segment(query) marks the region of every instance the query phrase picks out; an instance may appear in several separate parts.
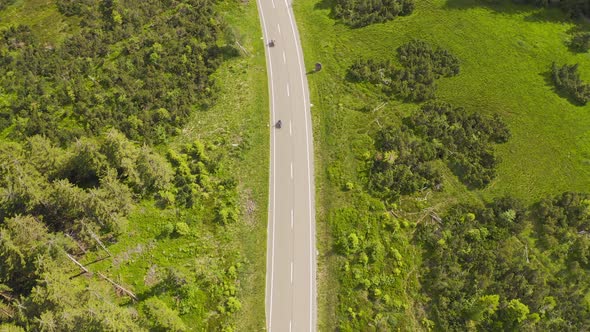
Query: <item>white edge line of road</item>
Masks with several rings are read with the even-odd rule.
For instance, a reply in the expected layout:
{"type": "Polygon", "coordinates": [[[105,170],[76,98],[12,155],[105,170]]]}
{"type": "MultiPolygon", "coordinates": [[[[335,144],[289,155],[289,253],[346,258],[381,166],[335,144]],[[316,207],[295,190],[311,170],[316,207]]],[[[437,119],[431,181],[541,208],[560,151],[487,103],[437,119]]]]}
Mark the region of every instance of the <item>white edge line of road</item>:
{"type": "MultiPolygon", "coordinates": [[[[274,247],[275,217],[275,187],[276,185],[274,180],[275,174],[275,132],[272,125],[271,126],[272,135],[270,135],[270,141],[273,150],[269,165],[272,170],[272,174],[269,174],[269,180],[271,180],[273,184],[272,195],[272,234],[271,257],[271,269],[270,292],[269,314],[268,321],[268,330],[271,331],[272,321],[272,307],[273,295],[274,273],[274,247]]],[[[265,55],[268,62],[268,72],[270,79],[270,84],[269,88],[271,103],[271,123],[274,124],[275,115],[274,110],[274,87],[272,69],[272,61],[266,45],[266,40],[268,40],[268,33],[266,27],[262,6],[259,0],[257,0],[258,4],[259,14],[261,18],[264,37],[265,55]]],[[[267,225],[267,237],[269,233],[270,224],[267,225]]],[[[269,200],[271,194],[269,192],[269,200]]],[[[273,2],[273,9],[274,7],[274,0],[273,2]]],[[[269,201],[269,208],[271,203],[269,201]]]]}
{"type": "MultiPolygon", "coordinates": [[[[308,105],[306,97],[306,91],[304,81],[304,77],[305,73],[301,62],[302,58],[300,50],[300,44],[296,42],[296,48],[297,58],[299,66],[301,78],[301,83],[304,102],[305,125],[306,133],[307,166],[308,170],[308,192],[309,214],[310,252],[310,279],[309,277],[310,285],[310,298],[309,313],[310,327],[309,331],[314,331],[313,326],[313,291],[314,287],[313,278],[313,263],[315,260],[313,252],[313,243],[312,222],[312,210],[314,210],[314,206],[312,206],[311,195],[311,176],[310,158],[309,145],[308,112],[308,105]]],[[[297,42],[297,36],[292,13],[291,14],[291,9],[288,5],[287,10],[294,38],[297,42]]]]}

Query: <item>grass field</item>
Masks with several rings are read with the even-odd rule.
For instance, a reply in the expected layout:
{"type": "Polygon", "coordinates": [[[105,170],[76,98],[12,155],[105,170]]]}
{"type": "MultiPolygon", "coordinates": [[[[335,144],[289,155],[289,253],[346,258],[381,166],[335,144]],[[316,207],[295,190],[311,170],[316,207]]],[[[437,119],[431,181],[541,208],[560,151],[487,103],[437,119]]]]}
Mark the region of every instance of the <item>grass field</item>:
{"type": "Polygon", "coordinates": [[[29,26],[40,40],[49,44],[53,44],[61,42],[68,34],[77,29],[77,19],[73,17],[69,18],[60,14],[53,0],[18,0],[1,12],[0,29],[10,26],[20,24],[29,26]]]}
{"type": "Polygon", "coordinates": [[[344,80],[348,67],[357,58],[394,59],[397,47],[415,37],[447,49],[461,60],[461,72],[457,77],[438,80],[438,98],[473,112],[502,115],[512,133],[512,139],[497,148],[501,161],[496,179],[486,189],[469,191],[449,171],[445,175],[445,191],[430,196],[421,206],[434,206],[438,212],[455,202],[478,202],[507,194],[514,195],[529,204],[550,194],[556,194],[567,190],[584,191],[590,186],[590,106],[576,106],[554,92],[548,74],[551,63],[579,63],[583,79],[590,80],[590,59],[588,55],[571,53],[565,43],[569,38],[568,32],[579,28],[556,9],[547,10],[505,2],[494,4],[476,0],[418,1],[414,14],[383,24],[378,24],[359,29],[351,29],[331,18],[331,1],[301,0],[294,4],[308,68],[318,61],[325,65],[322,71],[309,76],[316,145],[319,223],[318,228],[320,251],[320,328],[334,327],[337,287],[335,263],[330,253],[330,230],[325,221],[328,213],[351,202],[351,194],[341,190],[343,182],[363,183],[359,169],[363,167],[362,154],[372,151],[372,135],[382,125],[397,122],[418,106],[385,99],[377,89],[367,85],[352,84],[344,80]],[[367,104],[374,110],[366,113],[359,110],[367,104]]]}

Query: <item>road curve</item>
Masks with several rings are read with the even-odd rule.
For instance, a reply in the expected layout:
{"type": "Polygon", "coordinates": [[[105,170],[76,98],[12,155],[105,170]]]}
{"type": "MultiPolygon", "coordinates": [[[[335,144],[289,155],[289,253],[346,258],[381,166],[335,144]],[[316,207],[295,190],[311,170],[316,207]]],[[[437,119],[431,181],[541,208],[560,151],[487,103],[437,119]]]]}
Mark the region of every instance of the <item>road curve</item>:
{"type": "Polygon", "coordinates": [[[298,32],[289,0],[257,0],[258,10],[263,31],[270,93],[271,127],[271,137],[270,180],[267,249],[266,300],[266,319],[268,331],[316,331],[316,267],[313,144],[309,95],[303,58],[298,32]],[[274,127],[278,119],[283,123],[280,129],[274,127]],[[273,46],[268,45],[271,40],[275,41],[273,46]]]}

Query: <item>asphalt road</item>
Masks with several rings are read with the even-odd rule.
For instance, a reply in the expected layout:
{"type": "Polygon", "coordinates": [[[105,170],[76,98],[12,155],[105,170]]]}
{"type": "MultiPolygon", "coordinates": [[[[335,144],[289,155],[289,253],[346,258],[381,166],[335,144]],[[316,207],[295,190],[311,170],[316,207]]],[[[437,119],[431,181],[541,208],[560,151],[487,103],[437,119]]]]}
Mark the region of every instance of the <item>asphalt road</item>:
{"type": "Polygon", "coordinates": [[[268,331],[316,331],[316,266],[313,152],[313,144],[309,95],[302,52],[294,16],[288,0],[257,0],[266,48],[266,58],[270,92],[271,123],[270,196],[269,202],[267,255],[266,318],[268,331]],[[280,119],[282,123],[282,128],[274,128],[275,124],[280,119]],[[274,47],[268,45],[271,39],[275,41],[274,47]]]}

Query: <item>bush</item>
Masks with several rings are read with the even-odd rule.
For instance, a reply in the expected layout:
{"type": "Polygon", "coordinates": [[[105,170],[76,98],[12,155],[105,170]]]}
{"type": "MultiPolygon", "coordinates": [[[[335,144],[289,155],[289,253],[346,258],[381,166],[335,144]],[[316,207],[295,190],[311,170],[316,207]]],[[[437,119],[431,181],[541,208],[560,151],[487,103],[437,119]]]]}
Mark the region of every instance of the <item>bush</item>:
{"type": "Polygon", "coordinates": [[[397,48],[398,61],[406,68],[421,67],[429,67],[437,78],[442,76],[449,77],[458,75],[460,70],[459,60],[447,50],[440,48],[434,49],[432,45],[422,40],[413,40],[397,48]]]}
{"type": "Polygon", "coordinates": [[[578,64],[570,65],[565,65],[559,68],[554,61],[552,65],[552,73],[553,81],[558,89],[564,92],[573,98],[578,104],[585,105],[590,99],[590,85],[583,82],[580,78],[578,70],[578,64]]]}
{"type": "Polygon", "coordinates": [[[174,229],[175,233],[181,236],[185,236],[189,234],[190,233],[190,229],[188,225],[186,223],[182,222],[179,222],[175,224],[174,229]]]}
{"type": "Polygon", "coordinates": [[[479,188],[483,187],[490,183],[495,176],[495,169],[499,161],[493,152],[491,144],[506,142],[510,136],[510,132],[502,120],[497,117],[485,117],[477,113],[468,113],[462,108],[458,108],[444,102],[434,102],[423,105],[420,112],[415,112],[407,121],[412,130],[424,139],[437,146],[436,151],[446,160],[450,163],[451,167],[464,183],[479,188]]]}
{"type": "Polygon", "coordinates": [[[396,331],[400,326],[397,317],[404,316],[400,296],[404,290],[414,286],[411,280],[407,282],[398,276],[408,275],[412,257],[408,251],[408,237],[392,233],[391,224],[398,221],[390,218],[384,207],[378,200],[360,192],[356,192],[351,195],[355,199],[350,206],[334,210],[328,218],[334,235],[333,249],[340,266],[337,275],[340,286],[338,291],[339,305],[335,308],[337,324],[342,331],[364,331],[376,321],[380,321],[378,331],[396,331]]]}
{"type": "Polygon", "coordinates": [[[169,191],[159,191],[156,196],[158,206],[161,208],[166,208],[172,206],[174,206],[176,200],[175,195],[175,194],[169,191]]]}
{"type": "Polygon", "coordinates": [[[167,236],[171,235],[175,230],[175,228],[174,224],[170,223],[166,223],[162,228],[162,232],[161,230],[162,235],[167,236]]]}
{"type": "MultiPolygon", "coordinates": [[[[406,158],[397,158],[389,157],[378,154],[377,155],[370,170],[370,187],[377,196],[388,199],[390,201],[396,200],[399,196],[410,194],[422,189],[436,189],[442,184],[442,177],[439,171],[433,168],[430,162],[434,159],[406,158]]],[[[397,152],[401,154],[408,152],[405,149],[397,152]]]]}
{"type": "Polygon", "coordinates": [[[442,174],[432,163],[436,160],[445,160],[464,183],[476,187],[484,187],[493,180],[498,161],[491,147],[491,143],[501,143],[508,140],[510,133],[504,123],[497,117],[487,118],[476,113],[470,114],[461,109],[453,107],[449,104],[440,102],[426,104],[403,121],[408,125],[398,128],[389,126],[379,131],[375,140],[376,153],[369,172],[369,188],[379,197],[392,201],[403,195],[411,194],[424,189],[440,189],[442,185],[442,174]]]}
{"type": "Polygon", "coordinates": [[[590,48],[590,33],[588,32],[582,32],[584,33],[579,33],[573,36],[571,41],[570,42],[570,47],[578,52],[587,52],[590,48]]]}
{"type": "Polygon", "coordinates": [[[425,41],[414,40],[397,48],[397,55],[401,68],[394,66],[390,61],[358,60],[352,64],[348,71],[348,78],[353,81],[364,81],[382,86],[383,91],[388,94],[397,96],[410,101],[421,101],[435,98],[436,79],[443,77],[450,77],[459,74],[460,69],[459,60],[446,50],[434,47],[425,41]]]}
{"type": "Polygon", "coordinates": [[[350,191],[354,189],[355,187],[353,182],[346,182],[345,186],[344,187],[346,191],[350,191]]]}
{"type": "Polygon", "coordinates": [[[160,299],[153,297],[146,300],[141,304],[141,308],[151,326],[153,331],[167,331],[180,332],[187,331],[187,329],[177,312],[171,309],[160,299]]]}
{"type": "Polygon", "coordinates": [[[229,297],[226,303],[226,307],[228,312],[230,313],[234,313],[240,310],[242,306],[240,302],[237,298],[233,297],[229,297]]]}
{"type": "Polygon", "coordinates": [[[334,7],[335,16],[340,19],[346,24],[353,27],[361,27],[376,23],[389,21],[398,16],[405,16],[411,14],[415,5],[413,0],[379,0],[375,1],[365,0],[336,0],[334,7]]]}

